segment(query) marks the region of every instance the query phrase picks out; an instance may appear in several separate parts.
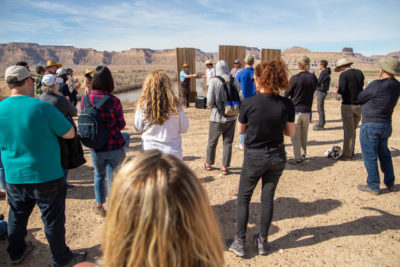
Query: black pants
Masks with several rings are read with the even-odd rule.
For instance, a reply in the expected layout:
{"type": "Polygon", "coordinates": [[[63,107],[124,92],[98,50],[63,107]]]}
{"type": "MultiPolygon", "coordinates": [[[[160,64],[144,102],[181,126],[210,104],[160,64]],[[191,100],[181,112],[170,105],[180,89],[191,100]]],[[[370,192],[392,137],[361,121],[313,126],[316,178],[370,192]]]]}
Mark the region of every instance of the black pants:
{"type": "Polygon", "coordinates": [[[327,92],[325,92],[317,90],[316,92],[317,102],[317,109],[319,117],[318,125],[321,127],[324,127],[325,123],[325,117],[324,102],[326,98],[327,94],[327,92]]]}
{"type": "Polygon", "coordinates": [[[286,163],[286,156],[283,144],[281,147],[258,149],[245,148],[244,158],[240,180],[237,201],[237,206],[236,217],[237,225],[236,234],[239,238],[244,239],[246,235],[249,213],[249,204],[255,187],[260,179],[262,179],[261,206],[260,231],[260,235],[266,238],[271,224],[273,213],[273,202],[275,190],[286,163]]]}

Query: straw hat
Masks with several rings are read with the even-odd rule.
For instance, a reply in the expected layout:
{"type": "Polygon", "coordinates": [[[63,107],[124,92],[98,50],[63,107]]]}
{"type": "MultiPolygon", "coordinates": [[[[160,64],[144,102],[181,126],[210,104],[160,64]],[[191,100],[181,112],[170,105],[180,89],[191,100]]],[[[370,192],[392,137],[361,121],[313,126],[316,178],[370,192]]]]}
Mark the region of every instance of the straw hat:
{"type": "Polygon", "coordinates": [[[351,64],[353,64],[353,62],[346,58],[345,58],[338,60],[336,64],[335,71],[336,72],[338,72],[340,67],[343,66],[351,64]]]}
{"type": "Polygon", "coordinates": [[[84,76],[85,74],[85,76],[89,74],[91,74],[89,75],[93,74],[94,70],[92,69],[88,69],[90,68],[86,69],[84,76]]]}
{"type": "Polygon", "coordinates": [[[207,65],[212,65],[213,64],[212,60],[208,60],[204,63],[207,65]]]}
{"type": "Polygon", "coordinates": [[[386,58],[384,58],[378,61],[378,65],[380,68],[381,69],[386,72],[395,75],[400,75],[400,62],[394,58],[390,57],[386,58]]]}
{"type": "Polygon", "coordinates": [[[182,68],[189,68],[189,65],[185,63],[186,64],[183,64],[182,68]]]}
{"type": "Polygon", "coordinates": [[[53,66],[57,66],[57,68],[61,68],[62,66],[63,65],[58,63],[54,60],[48,60],[46,66],[42,67],[45,69],[46,69],[53,66]]]}

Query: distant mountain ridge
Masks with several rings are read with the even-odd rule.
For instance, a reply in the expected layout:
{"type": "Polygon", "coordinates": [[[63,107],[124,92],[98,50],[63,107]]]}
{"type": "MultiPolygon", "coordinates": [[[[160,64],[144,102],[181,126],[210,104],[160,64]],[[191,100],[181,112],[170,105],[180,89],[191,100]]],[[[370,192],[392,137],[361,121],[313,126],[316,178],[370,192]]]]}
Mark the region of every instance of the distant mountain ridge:
{"type": "MultiPolygon", "coordinates": [[[[94,66],[102,64],[123,66],[126,65],[167,65],[176,64],[175,49],[155,50],[144,48],[133,48],[129,50],[118,52],[98,51],[91,48],[78,48],[71,46],[60,46],[40,45],[33,43],[12,43],[0,44],[0,68],[2,69],[14,64],[18,61],[24,61],[28,62],[30,66],[43,65],[50,59],[56,60],[66,66],[72,66],[76,65],[87,66],[94,66]]],[[[313,52],[307,49],[296,46],[282,51],[282,59],[288,64],[289,68],[296,68],[297,59],[304,55],[310,56],[312,68],[317,68],[319,60],[324,59],[328,60],[330,66],[334,66],[335,62],[341,58],[346,57],[352,60],[358,68],[369,69],[377,69],[376,62],[384,55],[367,57],[359,53],[354,53],[351,48],[344,48],[342,52],[313,52]]],[[[196,64],[203,64],[207,59],[211,59],[215,62],[218,58],[218,53],[206,53],[196,48],[196,64]]],[[[248,47],[247,52],[254,55],[258,62],[260,59],[260,49],[248,47]]],[[[400,51],[385,54],[400,59],[400,51]]]]}

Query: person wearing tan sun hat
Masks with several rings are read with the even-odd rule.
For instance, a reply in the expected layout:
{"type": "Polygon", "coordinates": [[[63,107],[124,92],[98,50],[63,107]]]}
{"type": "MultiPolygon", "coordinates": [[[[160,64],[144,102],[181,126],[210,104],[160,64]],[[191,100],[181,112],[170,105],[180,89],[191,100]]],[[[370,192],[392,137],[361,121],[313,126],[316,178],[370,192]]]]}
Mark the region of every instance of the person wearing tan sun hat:
{"type": "Polygon", "coordinates": [[[391,154],[388,148],[388,140],[392,132],[392,115],[400,94],[400,82],[395,79],[395,75],[400,75],[400,63],[396,58],[389,57],[380,60],[378,63],[380,70],[380,79],[371,82],[363,91],[358,94],[357,99],[362,106],[362,124],[360,128],[360,141],[364,163],[367,173],[366,185],[361,184],[357,187],[361,191],[370,193],[375,195],[379,195],[380,181],[377,160],[379,157],[380,166],[384,176],[384,183],[389,193],[397,191],[394,182],[395,179],[391,154]]]}
{"type": "Polygon", "coordinates": [[[86,95],[89,94],[92,89],[93,85],[93,76],[94,70],[92,69],[87,68],[84,75],[84,85],[85,89],[84,90],[86,95]]]}
{"type": "Polygon", "coordinates": [[[206,78],[207,80],[207,89],[212,78],[216,77],[216,70],[214,66],[213,68],[213,64],[212,60],[207,60],[205,63],[207,68],[206,71],[205,75],[202,76],[202,78],[206,78]]]}
{"type": "Polygon", "coordinates": [[[53,60],[48,60],[46,64],[47,65],[43,67],[46,71],[45,75],[46,74],[51,74],[55,75],[57,70],[57,69],[62,67],[62,64],[57,63],[57,61],[53,60]]]}
{"type": "Polygon", "coordinates": [[[356,135],[356,130],[361,118],[361,107],[357,100],[358,94],[363,90],[364,82],[364,76],[361,71],[352,67],[353,62],[348,59],[344,58],[337,61],[335,69],[335,72],[340,72],[337,93],[342,96],[341,114],[343,125],[344,138],[343,139],[343,154],[338,160],[353,160],[356,135]]]}

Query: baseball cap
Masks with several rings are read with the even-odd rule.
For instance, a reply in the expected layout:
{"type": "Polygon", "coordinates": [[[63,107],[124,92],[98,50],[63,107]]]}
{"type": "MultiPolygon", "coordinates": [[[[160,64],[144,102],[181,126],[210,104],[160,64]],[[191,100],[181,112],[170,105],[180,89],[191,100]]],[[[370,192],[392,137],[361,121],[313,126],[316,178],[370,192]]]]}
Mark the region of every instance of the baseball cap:
{"type": "Polygon", "coordinates": [[[58,68],[56,72],[57,76],[61,76],[69,73],[68,72],[65,68],[58,68]]]}
{"type": "Polygon", "coordinates": [[[11,84],[14,83],[21,81],[29,77],[36,76],[36,75],[31,73],[23,66],[11,66],[7,68],[5,72],[5,76],[6,82],[11,84]]]}
{"type": "Polygon", "coordinates": [[[254,62],[254,56],[250,55],[247,55],[245,59],[245,62],[248,64],[253,64],[254,62]]]}
{"type": "Polygon", "coordinates": [[[235,59],[237,60],[234,60],[234,64],[240,64],[241,63],[239,59],[235,59]]]}
{"type": "Polygon", "coordinates": [[[63,81],[63,79],[59,78],[56,76],[52,74],[47,74],[45,75],[44,75],[41,81],[42,85],[49,87],[54,85],[56,83],[62,83],[63,81]]]}

